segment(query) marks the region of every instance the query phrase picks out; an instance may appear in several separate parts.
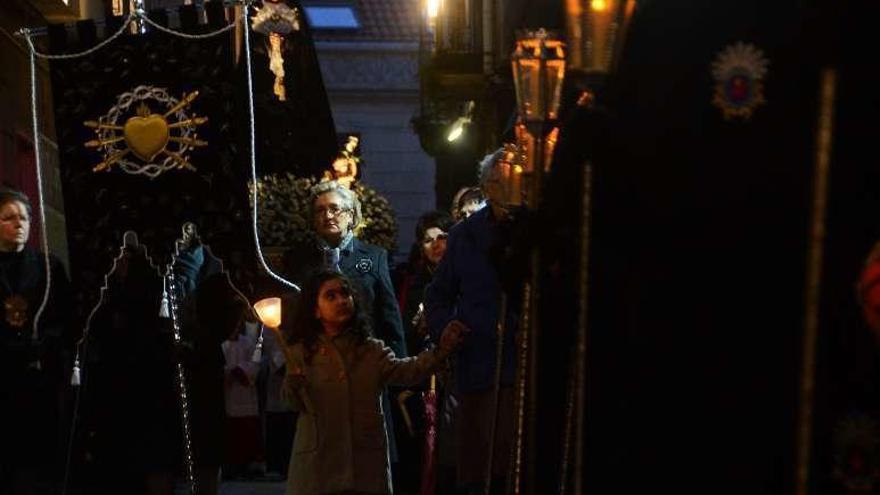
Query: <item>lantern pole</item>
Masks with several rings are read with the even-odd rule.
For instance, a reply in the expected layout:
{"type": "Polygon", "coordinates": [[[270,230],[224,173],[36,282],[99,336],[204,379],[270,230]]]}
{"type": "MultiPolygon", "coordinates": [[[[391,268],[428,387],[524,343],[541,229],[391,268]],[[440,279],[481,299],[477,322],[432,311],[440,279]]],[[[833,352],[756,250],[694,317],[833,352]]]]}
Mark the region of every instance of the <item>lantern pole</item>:
{"type": "MultiPolygon", "coordinates": [[[[565,68],[563,43],[543,28],[533,32],[525,32],[520,35],[512,60],[519,119],[516,130],[518,144],[526,153],[520,192],[527,213],[537,211],[541,204],[544,178],[549,168],[552,151],[547,149],[547,137],[555,125],[565,68]]],[[[529,494],[536,493],[536,476],[539,355],[540,348],[541,252],[539,243],[533,243],[529,249],[529,276],[523,288],[522,311],[520,325],[520,354],[516,396],[515,438],[510,484],[514,494],[519,494],[521,487],[522,449],[526,454],[526,473],[524,491],[529,494]]]]}
{"type": "MultiPolygon", "coordinates": [[[[577,79],[579,95],[577,103],[579,107],[589,110],[594,108],[598,90],[601,90],[616,67],[632,16],[636,7],[636,0],[574,0],[566,2],[566,28],[569,45],[569,71],[577,79]]],[[[568,484],[568,470],[573,439],[574,459],[572,472],[573,482],[573,495],[581,495],[584,491],[584,468],[586,424],[586,401],[589,318],[589,276],[593,174],[593,161],[585,160],[582,164],[580,213],[579,218],[577,303],[578,307],[576,334],[576,344],[573,350],[573,362],[570,367],[569,390],[567,397],[559,493],[565,495],[568,484]]]]}

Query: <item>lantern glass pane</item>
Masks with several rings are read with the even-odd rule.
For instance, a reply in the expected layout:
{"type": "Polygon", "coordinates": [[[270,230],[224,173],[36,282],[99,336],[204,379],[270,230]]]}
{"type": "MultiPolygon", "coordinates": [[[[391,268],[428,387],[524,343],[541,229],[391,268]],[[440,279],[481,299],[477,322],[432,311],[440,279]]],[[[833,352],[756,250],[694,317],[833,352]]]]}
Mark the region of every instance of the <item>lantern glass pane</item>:
{"type": "Polygon", "coordinates": [[[520,114],[523,119],[528,120],[532,120],[541,116],[542,112],[540,97],[540,79],[539,74],[540,62],[532,59],[520,59],[515,62],[518,68],[516,75],[517,99],[520,105],[520,114]]]}
{"type": "Polygon", "coordinates": [[[563,83],[565,70],[565,60],[554,60],[547,63],[546,71],[547,103],[546,114],[549,119],[556,119],[561,97],[563,83]]]}
{"type": "Polygon", "coordinates": [[[624,35],[626,26],[635,6],[635,0],[566,0],[566,26],[570,52],[569,67],[604,74],[612,70],[624,35]]]}

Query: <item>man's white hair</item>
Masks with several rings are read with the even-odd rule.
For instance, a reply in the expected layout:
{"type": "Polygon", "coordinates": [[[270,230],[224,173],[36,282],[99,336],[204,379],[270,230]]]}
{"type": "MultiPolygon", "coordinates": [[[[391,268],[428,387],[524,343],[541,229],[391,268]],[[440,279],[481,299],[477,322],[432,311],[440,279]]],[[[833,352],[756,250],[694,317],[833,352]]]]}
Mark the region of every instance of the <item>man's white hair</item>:
{"type": "Polygon", "coordinates": [[[482,188],[488,180],[491,174],[493,168],[503,156],[505,148],[501,147],[485,156],[480,162],[478,172],[479,184],[482,188]]]}

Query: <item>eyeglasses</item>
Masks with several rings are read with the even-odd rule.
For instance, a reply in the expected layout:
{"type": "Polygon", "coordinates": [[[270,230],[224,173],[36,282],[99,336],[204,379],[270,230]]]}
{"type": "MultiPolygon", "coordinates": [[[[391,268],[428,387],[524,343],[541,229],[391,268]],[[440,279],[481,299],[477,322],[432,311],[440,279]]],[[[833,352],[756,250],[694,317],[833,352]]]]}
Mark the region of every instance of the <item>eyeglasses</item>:
{"type": "Polygon", "coordinates": [[[314,210],[315,216],[319,217],[323,217],[329,214],[330,218],[335,218],[342,214],[351,211],[347,208],[342,208],[332,205],[328,207],[320,207],[314,210]]]}
{"type": "Polygon", "coordinates": [[[431,244],[436,241],[443,241],[447,240],[449,234],[445,233],[441,233],[434,237],[425,237],[422,241],[422,243],[426,245],[431,244]]]}

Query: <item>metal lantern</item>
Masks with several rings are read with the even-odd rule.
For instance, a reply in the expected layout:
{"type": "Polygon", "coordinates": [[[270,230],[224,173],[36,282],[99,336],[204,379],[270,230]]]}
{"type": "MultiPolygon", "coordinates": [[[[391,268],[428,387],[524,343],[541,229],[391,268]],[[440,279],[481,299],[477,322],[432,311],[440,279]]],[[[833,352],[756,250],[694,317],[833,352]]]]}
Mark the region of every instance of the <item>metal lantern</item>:
{"type": "Polygon", "coordinates": [[[593,74],[605,75],[613,71],[630,20],[635,8],[636,0],[566,0],[566,27],[569,53],[569,68],[593,74]]]}
{"type": "Polygon", "coordinates": [[[518,37],[515,50],[511,58],[519,116],[531,132],[536,132],[541,125],[549,120],[556,120],[566,65],[563,42],[543,28],[536,31],[526,31],[518,37]]]}

